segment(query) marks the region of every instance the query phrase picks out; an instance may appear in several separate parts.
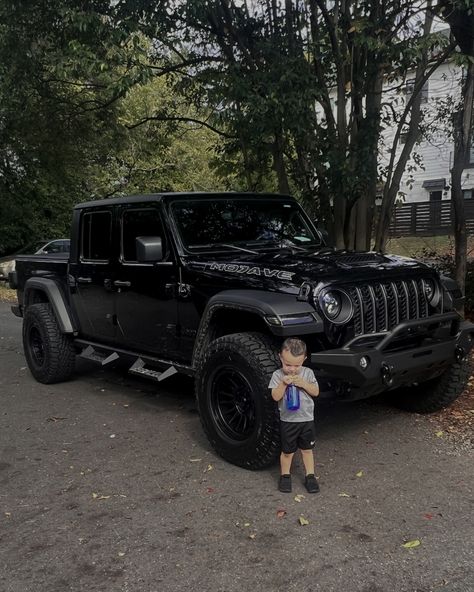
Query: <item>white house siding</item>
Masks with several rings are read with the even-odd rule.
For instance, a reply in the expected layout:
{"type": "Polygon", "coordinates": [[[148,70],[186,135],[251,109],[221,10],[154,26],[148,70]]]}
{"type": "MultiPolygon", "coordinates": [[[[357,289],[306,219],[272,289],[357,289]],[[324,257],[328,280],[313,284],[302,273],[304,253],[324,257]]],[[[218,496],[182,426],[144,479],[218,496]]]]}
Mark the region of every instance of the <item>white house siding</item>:
{"type": "MultiPolygon", "coordinates": [[[[430,200],[430,189],[436,191],[443,188],[434,181],[445,179],[446,185],[442,195],[443,199],[449,199],[450,170],[453,158],[453,142],[449,134],[438,121],[436,105],[436,100],[443,100],[449,97],[459,98],[461,69],[450,63],[445,63],[437,69],[428,82],[428,98],[427,103],[422,105],[425,115],[425,122],[428,122],[431,136],[415,146],[414,151],[420,155],[423,166],[412,172],[406,170],[400,187],[401,197],[405,202],[424,201],[430,200]]],[[[395,132],[395,128],[388,128],[383,133],[383,145],[381,151],[381,164],[387,164],[389,155],[388,151],[391,146],[395,132]]],[[[463,189],[468,190],[474,189],[474,166],[464,170],[462,181],[463,189]]],[[[397,109],[403,109],[404,95],[395,93],[386,87],[384,100],[389,100],[397,101],[397,109]]],[[[398,155],[401,150],[400,145],[397,150],[398,155]]],[[[407,165],[413,164],[412,158],[407,165]]]]}

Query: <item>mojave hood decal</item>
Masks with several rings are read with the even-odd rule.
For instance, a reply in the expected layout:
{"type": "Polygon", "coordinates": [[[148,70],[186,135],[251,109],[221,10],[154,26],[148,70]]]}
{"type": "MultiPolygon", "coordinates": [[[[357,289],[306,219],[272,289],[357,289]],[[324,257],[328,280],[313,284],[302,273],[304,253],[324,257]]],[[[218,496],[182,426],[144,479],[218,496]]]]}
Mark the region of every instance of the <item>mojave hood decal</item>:
{"type": "Polygon", "coordinates": [[[265,267],[261,267],[248,265],[229,263],[224,263],[210,262],[204,264],[205,269],[216,270],[236,274],[254,275],[255,276],[269,278],[277,278],[281,280],[286,280],[291,281],[295,273],[279,269],[272,269],[265,267]]]}

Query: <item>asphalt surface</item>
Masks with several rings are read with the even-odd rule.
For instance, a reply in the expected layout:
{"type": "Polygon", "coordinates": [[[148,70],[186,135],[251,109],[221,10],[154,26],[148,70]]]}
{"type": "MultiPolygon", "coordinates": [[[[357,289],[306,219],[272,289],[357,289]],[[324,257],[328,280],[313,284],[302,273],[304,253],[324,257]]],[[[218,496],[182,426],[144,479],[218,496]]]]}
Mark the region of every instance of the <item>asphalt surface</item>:
{"type": "Polygon", "coordinates": [[[318,404],[316,465],[322,492],[309,496],[303,488],[301,461],[295,465],[293,495],[277,492],[278,466],[259,472],[249,472],[226,463],[211,451],[201,429],[189,381],[175,376],[157,390],[154,384],[130,377],[121,368],[105,370],[80,360],[73,380],[50,386],[35,383],[26,366],[21,345],[21,320],[13,317],[7,304],[0,304],[0,592],[179,592],[183,591],[244,592],[252,590],[314,592],[470,592],[474,590],[473,451],[456,449],[452,443],[436,436],[434,425],[425,417],[405,414],[378,403],[318,404]],[[421,544],[407,549],[403,544],[415,540],[421,544]],[[301,515],[309,524],[300,525],[301,515]]]}

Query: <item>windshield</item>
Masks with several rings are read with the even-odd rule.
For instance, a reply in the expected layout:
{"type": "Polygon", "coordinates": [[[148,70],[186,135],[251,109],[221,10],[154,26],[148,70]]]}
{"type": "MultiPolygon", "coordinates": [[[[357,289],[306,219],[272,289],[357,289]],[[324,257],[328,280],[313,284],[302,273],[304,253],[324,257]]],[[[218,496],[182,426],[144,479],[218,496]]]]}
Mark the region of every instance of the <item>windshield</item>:
{"type": "Polygon", "coordinates": [[[172,204],[172,212],[185,248],[192,250],[215,248],[232,248],[247,246],[257,249],[272,246],[291,246],[312,247],[321,245],[320,238],[307,221],[297,203],[263,199],[201,200],[177,201],[172,204]]]}

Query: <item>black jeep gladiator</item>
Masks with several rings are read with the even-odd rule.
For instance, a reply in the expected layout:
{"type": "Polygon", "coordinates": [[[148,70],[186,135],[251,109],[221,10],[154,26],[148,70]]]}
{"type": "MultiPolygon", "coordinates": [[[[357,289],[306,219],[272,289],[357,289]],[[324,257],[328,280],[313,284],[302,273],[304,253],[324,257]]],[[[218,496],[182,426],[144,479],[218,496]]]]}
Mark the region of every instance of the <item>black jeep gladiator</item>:
{"type": "Polygon", "coordinates": [[[427,412],[445,407],[461,393],[469,373],[469,355],[474,325],[461,319],[455,310],[461,294],[454,281],[438,275],[433,269],[415,260],[372,252],[337,251],[325,245],[321,235],[296,201],[292,197],[266,194],[173,194],[136,195],[79,204],[74,209],[69,257],[19,256],[10,284],[17,289],[18,303],[13,312],[23,318],[23,339],[26,358],[33,376],[42,383],[62,382],[72,375],[76,354],[107,364],[119,358],[130,361],[130,372],[160,381],[178,371],[193,376],[201,422],[212,446],[225,460],[253,470],[271,464],[279,454],[278,414],[268,388],[269,376],[279,366],[278,347],[286,336],[299,336],[306,341],[309,352],[307,364],[315,369],[322,395],[351,401],[395,389],[396,403],[414,411],[427,412]]]}

